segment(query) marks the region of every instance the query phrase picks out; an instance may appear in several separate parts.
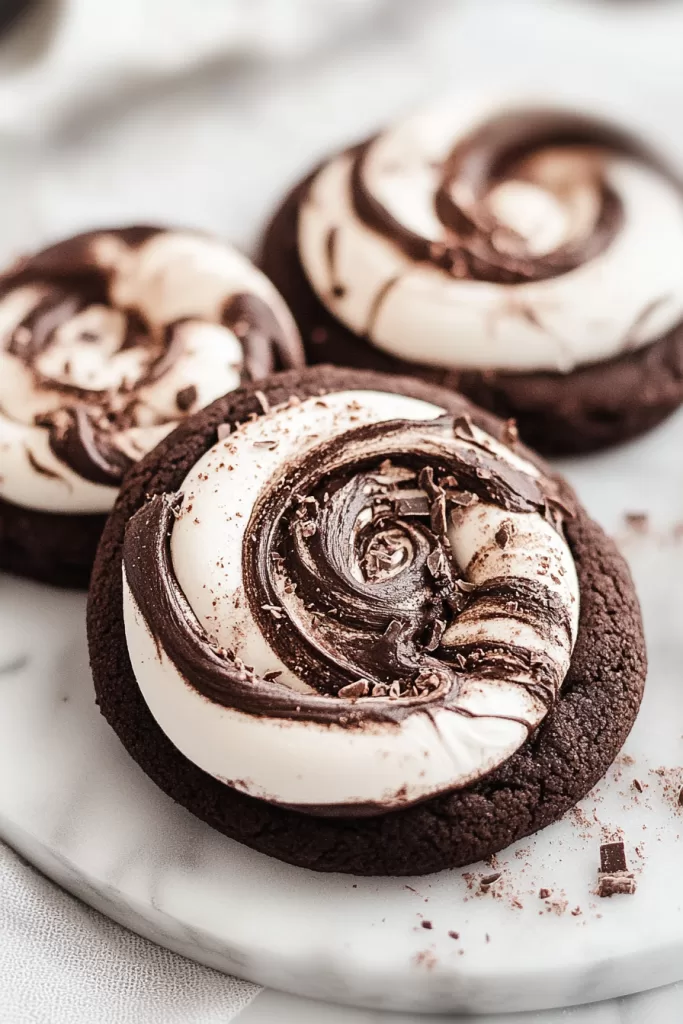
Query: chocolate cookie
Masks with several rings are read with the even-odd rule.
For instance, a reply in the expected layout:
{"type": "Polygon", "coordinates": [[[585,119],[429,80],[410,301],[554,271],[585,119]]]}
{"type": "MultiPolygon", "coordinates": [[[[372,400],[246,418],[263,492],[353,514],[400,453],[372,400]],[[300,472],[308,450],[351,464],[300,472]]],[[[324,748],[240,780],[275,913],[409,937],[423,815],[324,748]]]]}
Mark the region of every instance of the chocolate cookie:
{"type": "Polygon", "coordinates": [[[236,250],[199,232],[136,227],[81,234],[18,262],[0,278],[0,567],[56,584],[86,587],[100,534],[125,470],[171,431],[181,419],[243,383],[304,362],[300,339],[288,309],[270,282],[236,250]]]}
{"type": "Polygon", "coordinates": [[[554,821],[587,792],[613,761],[636,717],[646,673],[640,610],[627,569],[612,543],[577,504],[569,486],[516,440],[513,430],[452,392],[409,379],[324,367],[280,374],[227,395],[186,421],[130,471],[102,538],[93,573],[88,612],[89,645],[98,705],[132,756],[164,791],[219,831],[256,849],[307,868],[365,874],[418,874],[473,862],[554,821]]]}
{"type": "Polygon", "coordinates": [[[264,235],[260,264],[287,300],[299,324],[309,360],[410,374],[459,391],[504,418],[516,417],[522,438],[546,454],[582,453],[619,442],[651,428],[678,407],[683,399],[683,198],[680,183],[644,145],[613,125],[562,109],[535,109],[513,103],[474,102],[461,99],[423,110],[326,162],[288,196],[264,235]]]}

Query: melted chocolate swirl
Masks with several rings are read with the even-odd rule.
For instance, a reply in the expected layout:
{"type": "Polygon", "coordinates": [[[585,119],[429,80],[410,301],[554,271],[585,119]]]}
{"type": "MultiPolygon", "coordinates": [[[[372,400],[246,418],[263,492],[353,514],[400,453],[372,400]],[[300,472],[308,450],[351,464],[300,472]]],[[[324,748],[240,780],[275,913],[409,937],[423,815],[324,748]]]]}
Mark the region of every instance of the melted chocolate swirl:
{"type": "Polygon", "coordinates": [[[149,227],[88,233],[60,243],[22,261],[0,279],[0,307],[8,309],[9,332],[0,341],[0,369],[3,354],[22,365],[21,385],[27,393],[25,401],[4,393],[0,382],[0,414],[15,422],[46,429],[52,454],[85,481],[115,487],[126,469],[186,415],[244,381],[253,380],[303,362],[297,330],[274,289],[240,255],[208,237],[190,232],[173,232],[149,227]],[[12,316],[12,303],[21,302],[22,314],[12,316]]]}
{"type": "Polygon", "coordinates": [[[351,175],[353,207],[360,220],[395,243],[411,260],[433,264],[457,278],[512,284],[544,280],[572,270],[601,254],[621,228],[623,212],[622,202],[603,176],[602,152],[644,158],[644,148],[625,132],[594,119],[555,110],[529,110],[492,117],[464,138],[434,168],[432,207],[440,225],[440,238],[426,237],[411,229],[376,195],[371,164],[375,139],[360,147],[354,158],[351,175]],[[497,188],[512,180],[548,192],[566,209],[568,237],[550,250],[538,255],[522,233],[498,217],[489,199],[497,188]],[[593,213],[581,221],[577,213],[586,193],[594,194],[593,213]]]}
{"type": "Polygon", "coordinates": [[[546,574],[564,571],[550,548],[531,549],[525,532],[517,551],[517,530],[560,539],[561,515],[554,482],[540,475],[473,426],[467,417],[445,417],[431,422],[394,421],[361,427],[330,438],[290,464],[258,499],[246,531],[242,553],[242,575],[252,617],[278,659],[306,686],[304,693],[262,676],[217,644],[202,629],[178,585],[170,554],[170,535],[185,498],[181,495],[156,496],[129,522],[124,547],[125,573],[133,597],[156,641],[190,684],[213,702],[254,714],[347,725],[363,722],[401,722],[411,714],[440,708],[478,718],[477,691],[489,683],[522,688],[535,712],[528,717],[488,711],[480,713],[519,722],[531,731],[557,696],[570,658],[575,628],[565,594],[546,574]],[[460,533],[474,535],[474,554],[460,563],[460,533]],[[492,575],[479,567],[486,560],[508,570],[492,575]],[[531,560],[531,570],[514,574],[524,557],[531,560]]]}
{"type": "Polygon", "coordinates": [[[683,206],[680,176],[645,144],[617,125],[563,108],[533,108],[505,97],[497,102],[461,98],[429,107],[389,126],[364,143],[343,152],[318,168],[300,196],[297,227],[298,253],[308,281],[327,310],[358,336],[401,360],[425,366],[516,373],[545,371],[565,373],[655,341],[683,319],[683,288],[671,269],[683,259],[683,206]]]}

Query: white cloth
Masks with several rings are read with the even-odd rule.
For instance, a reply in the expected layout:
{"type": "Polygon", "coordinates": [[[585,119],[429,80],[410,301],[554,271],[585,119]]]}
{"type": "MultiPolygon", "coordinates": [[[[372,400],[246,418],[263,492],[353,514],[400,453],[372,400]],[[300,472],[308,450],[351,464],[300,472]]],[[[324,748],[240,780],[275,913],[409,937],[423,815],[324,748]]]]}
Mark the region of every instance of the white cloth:
{"type": "Polygon", "coordinates": [[[194,1024],[228,1024],[260,991],[258,986],[228,977],[170,952],[112,922],[56,887],[0,842],[0,1024],[194,1024]]]}

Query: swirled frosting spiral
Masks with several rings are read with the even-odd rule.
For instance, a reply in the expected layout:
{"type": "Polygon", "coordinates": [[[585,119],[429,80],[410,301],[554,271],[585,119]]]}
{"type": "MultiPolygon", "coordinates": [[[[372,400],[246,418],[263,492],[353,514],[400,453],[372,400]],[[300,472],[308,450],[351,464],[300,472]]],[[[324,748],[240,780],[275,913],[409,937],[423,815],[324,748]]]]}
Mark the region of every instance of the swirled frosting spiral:
{"type": "Polygon", "coordinates": [[[22,261],[0,279],[0,497],[19,505],[55,512],[106,512],[112,506],[123,472],[168,433],[183,416],[198,409],[247,380],[264,376],[274,369],[298,365],[303,361],[298,333],[285,304],[269,281],[237,251],[201,233],[145,228],[92,232],[66,241],[22,261]]]}
{"type": "Polygon", "coordinates": [[[575,566],[562,532],[563,508],[555,481],[462,416],[447,416],[436,406],[411,398],[374,391],[336,392],[270,410],[220,439],[189,472],[179,492],[153,497],[128,523],[124,547],[124,609],[129,653],[141,692],[162,729],[187,758],[227,784],[265,800],[321,814],[377,813],[468,784],[508,758],[533,732],[553,705],[567,672],[577,631],[579,596],[575,566]]]}
{"type": "Polygon", "coordinates": [[[298,245],[302,267],[319,298],[341,322],[379,348],[408,361],[442,367],[520,372],[570,371],[582,365],[603,361],[655,341],[683,320],[683,190],[653,154],[618,127],[561,108],[545,109],[462,97],[422,111],[386,129],[366,143],[331,160],[315,173],[299,207],[298,245]]]}

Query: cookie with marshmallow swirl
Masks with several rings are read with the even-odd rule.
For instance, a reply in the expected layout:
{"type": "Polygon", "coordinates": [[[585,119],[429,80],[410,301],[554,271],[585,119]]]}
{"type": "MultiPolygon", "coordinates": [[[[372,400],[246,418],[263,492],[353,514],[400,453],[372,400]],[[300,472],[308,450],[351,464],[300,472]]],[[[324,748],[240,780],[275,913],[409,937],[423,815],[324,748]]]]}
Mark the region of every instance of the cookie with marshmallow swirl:
{"type": "Polygon", "coordinates": [[[600,448],[647,430],[678,406],[683,398],[683,200],[680,181],[649,148],[617,125],[565,108],[461,96],[417,112],[324,163],[289,196],[266,232],[261,262],[294,310],[311,360],[410,373],[462,391],[503,417],[516,417],[522,436],[541,451],[560,454],[600,448]]]}
{"type": "Polygon", "coordinates": [[[0,565],[58,583],[86,582],[97,539],[127,469],[173,429],[180,420],[248,380],[257,380],[275,370],[299,365],[303,360],[300,338],[289,311],[271,283],[236,250],[200,232],[138,227],[92,232],[65,241],[22,260],[0,278],[0,565]]]}
{"type": "Polygon", "coordinates": [[[568,486],[515,440],[513,431],[451,393],[410,379],[320,368],[271,377],[260,389],[244,388],[189,419],[130,474],[97,556],[89,607],[89,639],[96,690],[102,711],[141,766],[170,794],[225,833],[289,861],[323,869],[381,873],[416,873],[474,860],[551,821],[585,793],[613,759],[636,714],[645,674],[641,623],[628,572],[610,543],[581,510],[568,486]]]}

